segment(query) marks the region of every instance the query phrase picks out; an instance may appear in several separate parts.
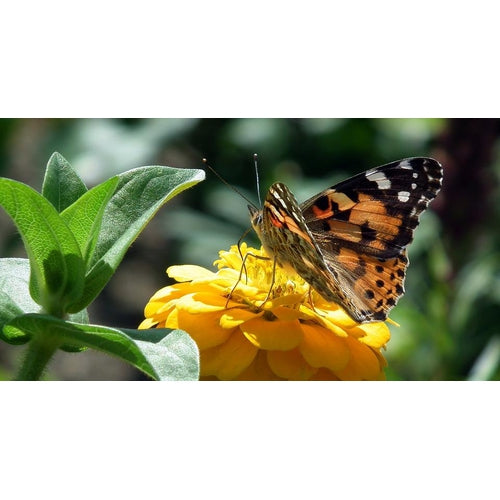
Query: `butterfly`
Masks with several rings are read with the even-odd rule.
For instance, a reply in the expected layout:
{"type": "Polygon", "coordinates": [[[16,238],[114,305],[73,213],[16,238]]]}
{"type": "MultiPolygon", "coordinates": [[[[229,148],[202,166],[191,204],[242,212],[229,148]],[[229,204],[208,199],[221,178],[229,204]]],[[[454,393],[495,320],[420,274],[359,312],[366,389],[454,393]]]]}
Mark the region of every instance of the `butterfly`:
{"type": "Polygon", "coordinates": [[[340,304],[357,323],[385,320],[389,312],[404,293],[404,283],[408,261],[406,247],[411,242],[421,214],[441,189],[443,174],[442,164],[431,158],[415,157],[401,160],[360,173],[321,192],[299,205],[291,191],[282,183],[273,183],[266,196],[261,210],[248,205],[252,225],[266,252],[279,266],[293,270],[326,300],[340,304]]]}

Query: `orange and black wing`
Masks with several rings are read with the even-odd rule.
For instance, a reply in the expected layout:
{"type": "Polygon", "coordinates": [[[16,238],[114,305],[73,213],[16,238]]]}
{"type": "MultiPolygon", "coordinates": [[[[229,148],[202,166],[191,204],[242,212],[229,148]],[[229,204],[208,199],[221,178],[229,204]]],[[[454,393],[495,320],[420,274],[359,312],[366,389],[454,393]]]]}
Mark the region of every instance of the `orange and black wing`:
{"type": "Polygon", "coordinates": [[[443,174],[441,165],[432,158],[409,158],[361,173],[328,189],[303,203],[301,207],[304,220],[339,286],[356,311],[351,315],[359,321],[382,320],[404,292],[404,279],[408,261],[405,249],[412,240],[421,214],[440,190],[443,174]]]}

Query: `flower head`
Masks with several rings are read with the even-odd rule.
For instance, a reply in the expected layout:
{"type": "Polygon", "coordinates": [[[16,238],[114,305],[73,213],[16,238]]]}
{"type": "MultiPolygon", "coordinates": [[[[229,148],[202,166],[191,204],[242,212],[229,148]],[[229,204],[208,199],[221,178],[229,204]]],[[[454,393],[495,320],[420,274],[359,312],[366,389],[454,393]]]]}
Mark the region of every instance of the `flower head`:
{"type": "Polygon", "coordinates": [[[377,380],[384,379],[385,360],[380,351],[390,339],[389,329],[384,322],[364,324],[356,323],[339,305],[326,301],[301,278],[273,265],[273,260],[268,258],[263,249],[259,250],[242,245],[220,253],[220,258],[214,263],[218,268],[217,273],[194,265],[171,266],[166,273],[178,283],[163,288],[153,295],[145,309],[145,319],[138,328],[178,328],[187,331],[197,344],[200,351],[201,377],[207,379],[238,380],[377,380]]]}

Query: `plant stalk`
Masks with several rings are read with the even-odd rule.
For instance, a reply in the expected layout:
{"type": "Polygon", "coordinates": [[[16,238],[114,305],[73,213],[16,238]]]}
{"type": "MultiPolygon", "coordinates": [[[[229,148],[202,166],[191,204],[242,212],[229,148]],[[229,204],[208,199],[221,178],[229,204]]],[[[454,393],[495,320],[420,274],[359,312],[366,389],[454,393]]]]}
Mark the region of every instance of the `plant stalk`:
{"type": "Polygon", "coordinates": [[[35,335],[29,343],[25,357],[17,374],[14,380],[23,381],[34,381],[40,379],[44,371],[47,364],[54,354],[58,347],[57,343],[52,342],[50,338],[44,337],[42,340],[41,336],[35,335]]]}

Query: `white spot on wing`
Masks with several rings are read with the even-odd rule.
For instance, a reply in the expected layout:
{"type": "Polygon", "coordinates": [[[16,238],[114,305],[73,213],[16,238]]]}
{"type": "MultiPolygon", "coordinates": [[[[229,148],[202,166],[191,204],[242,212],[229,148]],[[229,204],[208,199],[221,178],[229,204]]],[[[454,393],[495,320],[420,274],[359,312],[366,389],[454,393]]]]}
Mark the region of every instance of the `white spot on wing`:
{"type": "Polygon", "coordinates": [[[383,172],[377,171],[376,172],[368,174],[367,172],[367,178],[371,181],[376,182],[379,189],[383,190],[390,189],[391,185],[391,181],[387,178],[383,172]]]}
{"type": "Polygon", "coordinates": [[[411,175],[413,175],[413,178],[418,178],[418,174],[419,173],[415,172],[411,175]]]}
{"type": "Polygon", "coordinates": [[[408,160],[405,160],[401,162],[400,161],[399,168],[406,169],[410,169],[410,171],[413,167],[410,164],[408,160]]]}
{"type": "Polygon", "coordinates": [[[398,199],[399,201],[404,203],[408,201],[410,196],[410,193],[406,191],[402,191],[398,193],[398,199]]]}
{"type": "Polygon", "coordinates": [[[416,189],[417,185],[418,184],[412,183],[411,186],[412,190],[416,189]]]}
{"type": "Polygon", "coordinates": [[[277,202],[286,210],[286,204],[285,202],[279,193],[275,190],[274,191],[273,189],[272,194],[277,202]]]}

